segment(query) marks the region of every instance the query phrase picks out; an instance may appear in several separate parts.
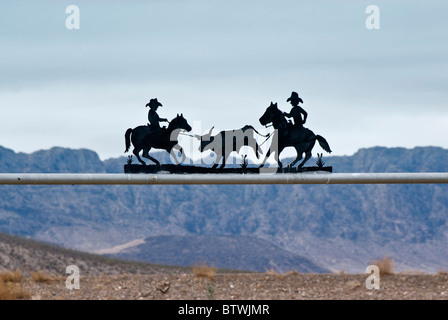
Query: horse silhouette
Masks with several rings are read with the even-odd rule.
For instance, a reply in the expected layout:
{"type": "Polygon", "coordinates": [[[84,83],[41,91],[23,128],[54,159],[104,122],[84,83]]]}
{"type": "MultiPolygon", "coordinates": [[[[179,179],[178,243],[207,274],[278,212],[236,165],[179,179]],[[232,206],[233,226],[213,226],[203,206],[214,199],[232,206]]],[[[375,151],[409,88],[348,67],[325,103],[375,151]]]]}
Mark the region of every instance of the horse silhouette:
{"type": "Polygon", "coordinates": [[[260,167],[263,167],[272,152],[275,152],[275,159],[281,169],[283,166],[279,158],[279,157],[285,147],[294,147],[297,153],[296,159],[290,163],[289,167],[293,167],[296,163],[302,159],[304,152],[305,154],[305,158],[298,166],[298,168],[302,167],[312,156],[311,152],[317,140],[322,148],[327,152],[331,153],[330,147],[326,140],[321,135],[316,135],[310,130],[301,126],[294,126],[286,120],[282,111],[278,109],[277,103],[271,103],[259,120],[262,125],[266,126],[271,123],[276,130],[274,131],[274,135],[278,135],[273,140],[277,145],[271,144],[260,167]]]}
{"type": "Polygon", "coordinates": [[[178,143],[178,136],[181,130],[192,131],[191,127],[183,116],[178,114],[169,124],[167,128],[154,129],[146,125],[139,126],[133,129],[129,128],[125,134],[125,144],[126,148],[125,153],[129,151],[131,144],[134,146],[133,153],[142,165],[147,165],[139,156],[140,151],[143,150],[142,156],[152,161],[160,166],[160,162],[148,154],[151,148],[159,149],[163,149],[170,153],[178,164],[180,164],[177,159],[174,152],[177,148],[182,154],[182,161],[185,161],[185,155],[182,149],[178,143]]]}

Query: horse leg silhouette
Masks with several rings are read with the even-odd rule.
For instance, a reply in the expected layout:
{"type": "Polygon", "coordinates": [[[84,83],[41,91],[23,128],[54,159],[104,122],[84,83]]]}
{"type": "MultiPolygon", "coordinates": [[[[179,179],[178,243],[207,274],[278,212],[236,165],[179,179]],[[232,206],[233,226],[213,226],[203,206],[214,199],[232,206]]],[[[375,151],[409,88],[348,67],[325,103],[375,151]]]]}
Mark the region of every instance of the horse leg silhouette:
{"type": "Polygon", "coordinates": [[[182,156],[182,157],[181,161],[184,162],[186,158],[186,156],[183,148],[181,147],[179,151],[181,152],[182,156]]]}
{"type": "Polygon", "coordinates": [[[276,152],[275,153],[275,159],[278,164],[278,166],[281,170],[283,166],[283,165],[281,161],[280,160],[280,151],[276,152]]]}
{"type": "Polygon", "coordinates": [[[125,152],[128,152],[130,148],[131,144],[134,146],[133,153],[142,165],[146,165],[146,163],[141,159],[139,155],[140,151],[144,148],[144,142],[141,137],[139,133],[140,131],[141,133],[141,128],[139,127],[135,129],[130,128],[126,131],[125,136],[125,142],[126,148],[125,152]]]}
{"type": "Polygon", "coordinates": [[[299,164],[298,168],[301,168],[312,156],[312,152],[311,152],[315,144],[316,140],[318,141],[320,145],[326,152],[330,153],[332,152],[328,143],[323,137],[319,135],[315,135],[313,139],[312,140],[308,140],[307,143],[309,144],[305,150],[306,156],[305,154],[305,159],[299,164]]]}
{"type": "Polygon", "coordinates": [[[224,154],[222,158],[223,160],[221,161],[223,161],[220,167],[220,169],[223,169],[225,167],[226,163],[226,161],[230,155],[231,154],[224,154]]]}
{"type": "MultiPolygon", "coordinates": [[[[213,164],[212,169],[216,169],[218,166],[219,162],[223,157],[223,162],[225,165],[225,161],[224,157],[225,153],[225,148],[216,148],[218,149],[213,149],[216,155],[215,163],[213,164]]],[[[223,166],[219,167],[222,168],[222,167],[223,166]]]]}
{"type": "Polygon", "coordinates": [[[314,143],[313,143],[310,148],[308,148],[305,152],[305,158],[298,166],[298,168],[300,168],[311,158],[312,154],[312,152],[311,152],[314,145],[314,143]]]}
{"type": "Polygon", "coordinates": [[[274,159],[278,164],[279,168],[282,168],[283,166],[283,165],[280,160],[279,157],[282,150],[277,150],[271,151],[271,149],[269,148],[262,163],[259,165],[259,169],[260,168],[264,167],[265,164],[269,157],[270,157],[271,153],[273,153],[275,154],[274,159]]]}
{"type": "Polygon", "coordinates": [[[294,161],[293,161],[287,166],[290,168],[294,167],[295,164],[302,159],[303,155],[303,150],[298,146],[294,146],[295,149],[297,153],[297,156],[294,161]]]}
{"type": "MultiPolygon", "coordinates": [[[[277,142],[274,146],[273,142],[269,147],[263,160],[259,167],[260,168],[264,167],[265,164],[271,155],[271,153],[275,153],[276,154],[275,159],[280,166],[281,168],[281,162],[279,162],[279,157],[280,151],[279,149],[277,137],[278,134],[275,130],[274,133],[272,135],[272,141],[277,141],[277,142]],[[274,150],[271,149],[274,148],[274,150]]],[[[260,155],[262,152],[261,147],[258,145],[257,144],[257,148],[260,152],[260,155]]],[[[267,141],[266,139],[265,143],[267,141]]]]}
{"type": "Polygon", "coordinates": [[[150,152],[151,147],[145,147],[143,150],[142,156],[152,161],[158,166],[160,166],[160,162],[156,159],[153,157],[149,155],[149,150],[150,152]]]}
{"type": "Polygon", "coordinates": [[[140,158],[139,153],[142,149],[140,148],[135,147],[133,150],[133,153],[141,164],[144,165],[146,165],[146,163],[140,158]]]}
{"type": "Polygon", "coordinates": [[[260,146],[256,141],[255,144],[255,151],[257,159],[258,159],[261,157],[259,156],[263,154],[263,152],[260,146]]]}
{"type": "Polygon", "coordinates": [[[265,164],[268,158],[270,157],[271,151],[269,148],[262,162],[259,167],[260,168],[262,168],[265,164]]]}

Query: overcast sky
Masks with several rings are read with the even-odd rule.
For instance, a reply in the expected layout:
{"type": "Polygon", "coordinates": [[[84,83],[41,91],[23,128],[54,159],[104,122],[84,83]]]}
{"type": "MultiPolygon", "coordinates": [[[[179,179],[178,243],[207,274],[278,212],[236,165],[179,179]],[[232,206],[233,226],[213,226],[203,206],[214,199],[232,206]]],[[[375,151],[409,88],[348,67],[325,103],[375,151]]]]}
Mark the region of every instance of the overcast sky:
{"type": "MultiPolygon", "coordinates": [[[[214,125],[216,130],[242,128],[246,123],[262,129],[258,120],[272,101],[278,103],[280,110],[289,111],[291,107],[286,99],[296,90],[304,101],[303,107],[308,113],[307,128],[325,137],[336,155],[351,155],[361,148],[376,146],[398,147],[437,146],[448,148],[448,4],[447,0],[431,1],[330,0],[302,1],[261,1],[160,0],[156,1],[1,1],[0,10],[0,145],[20,152],[30,152],[55,146],[93,149],[103,159],[123,155],[125,129],[147,123],[147,102],[156,96],[163,105],[158,111],[159,116],[170,119],[180,112],[202,132],[214,125]],[[80,28],[69,30],[66,26],[68,5],[77,5],[80,11],[80,28]],[[379,10],[379,29],[366,29],[367,6],[374,4],[379,10]]],[[[323,151],[317,144],[312,154],[323,151]]]]}

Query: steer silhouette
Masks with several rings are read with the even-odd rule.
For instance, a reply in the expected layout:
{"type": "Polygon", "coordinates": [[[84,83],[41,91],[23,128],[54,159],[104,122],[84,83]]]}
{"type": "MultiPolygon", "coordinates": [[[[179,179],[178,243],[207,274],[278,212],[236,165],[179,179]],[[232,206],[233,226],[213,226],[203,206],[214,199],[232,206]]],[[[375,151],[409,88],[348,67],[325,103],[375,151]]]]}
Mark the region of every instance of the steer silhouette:
{"type": "Polygon", "coordinates": [[[263,153],[255,138],[255,133],[261,136],[267,137],[257,132],[251,125],[247,125],[240,129],[222,131],[212,137],[213,126],[208,133],[204,135],[194,135],[197,139],[201,141],[198,151],[202,152],[209,150],[213,151],[217,156],[214,164],[211,168],[216,168],[221,158],[223,159],[220,169],[224,168],[227,160],[231,153],[236,150],[237,154],[243,146],[251,147],[254,151],[257,158],[263,153]]]}

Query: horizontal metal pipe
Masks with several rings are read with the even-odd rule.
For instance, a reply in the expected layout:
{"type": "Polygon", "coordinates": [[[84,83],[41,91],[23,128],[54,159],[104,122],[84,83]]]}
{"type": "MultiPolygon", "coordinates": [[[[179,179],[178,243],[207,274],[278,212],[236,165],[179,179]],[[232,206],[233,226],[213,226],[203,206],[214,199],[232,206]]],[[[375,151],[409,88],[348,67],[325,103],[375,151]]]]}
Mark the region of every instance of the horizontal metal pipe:
{"type": "Polygon", "coordinates": [[[448,173],[331,173],[314,172],[310,173],[276,174],[62,174],[28,173],[14,173],[0,174],[0,184],[7,185],[191,185],[214,184],[421,184],[448,183],[448,173]]]}

